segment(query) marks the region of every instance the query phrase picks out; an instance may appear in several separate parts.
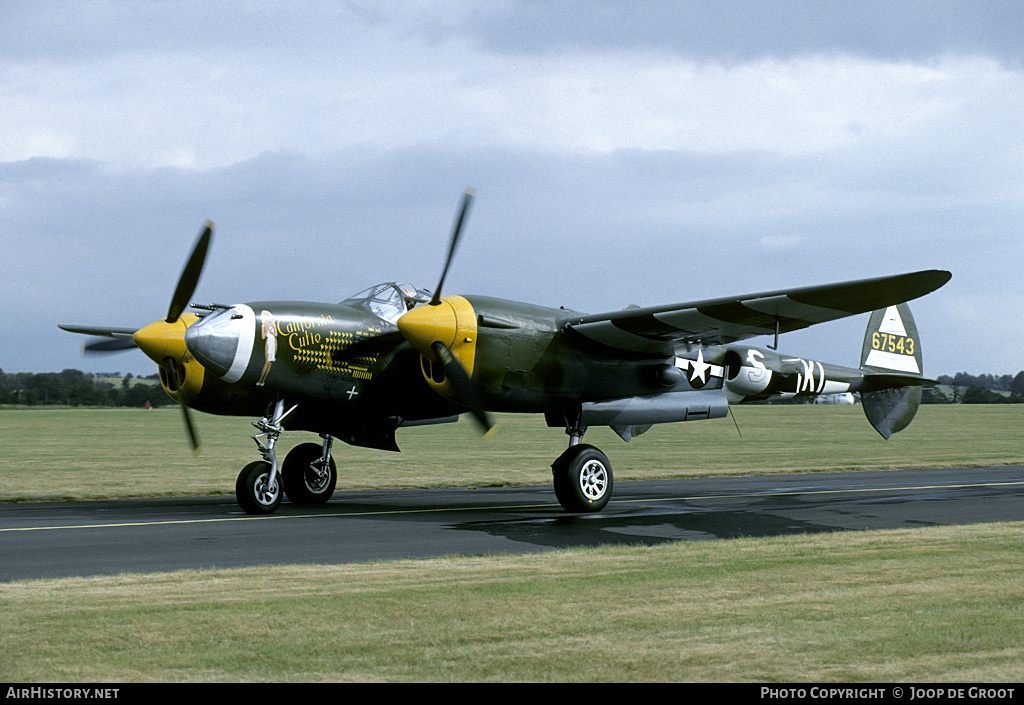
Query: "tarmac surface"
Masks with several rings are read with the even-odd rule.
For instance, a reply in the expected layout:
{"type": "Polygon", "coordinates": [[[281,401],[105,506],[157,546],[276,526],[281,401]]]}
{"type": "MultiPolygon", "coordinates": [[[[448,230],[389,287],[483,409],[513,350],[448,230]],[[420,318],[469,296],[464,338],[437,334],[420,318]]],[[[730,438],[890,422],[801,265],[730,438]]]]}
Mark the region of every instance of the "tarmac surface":
{"type": "Polygon", "coordinates": [[[1024,466],[927,470],[726,477],[616,483],[612,500],[602,513],[569,515],[559,507],[550,486],[466,489],[338,491],[327,505],[312,507],[283,503],[275,515],[256,517],[243,514],[232,496],[0,505],[0,581],[289,564],[331,564],[458,555],[514,554],[596,545],[651,545],[665,542],[771,536],[800,533],[885,529],[1024,520],[1024,466]]]}

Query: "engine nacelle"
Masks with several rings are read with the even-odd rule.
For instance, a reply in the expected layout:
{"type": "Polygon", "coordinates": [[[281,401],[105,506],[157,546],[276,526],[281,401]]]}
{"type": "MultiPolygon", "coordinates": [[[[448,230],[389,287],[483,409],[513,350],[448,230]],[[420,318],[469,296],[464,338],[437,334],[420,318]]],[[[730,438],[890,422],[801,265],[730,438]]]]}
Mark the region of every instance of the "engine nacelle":
{"type": "Polygon", "coordinates": [[[735,400],[750,396],[757,396],[766,392],[771,384],[773,373],[772,365],[779,367],[779,356],[772,352],[754,348],[747,348],[745,356],[741,355],[741,349],[730,348],[725,354],[725,365],[727,369],[727,376],[724,385],[731,399],[735,400]]]}

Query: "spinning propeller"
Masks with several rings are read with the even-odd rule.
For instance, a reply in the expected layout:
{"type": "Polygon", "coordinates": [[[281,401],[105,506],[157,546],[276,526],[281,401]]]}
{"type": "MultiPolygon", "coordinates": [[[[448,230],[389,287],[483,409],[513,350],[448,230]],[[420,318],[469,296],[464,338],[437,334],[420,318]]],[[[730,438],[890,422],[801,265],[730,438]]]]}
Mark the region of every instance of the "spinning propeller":
{"type": "Polygon", "coordinates": [[[203,267],[212,234],[212,224],[208,221],[185,265],[171,300],[166,318],[139,329],[90,327],[65,325],[59,327],[70,332],[101,336],[112,339],[92,342],[83,346],[83,352],[100,353],[119,351],[137,347],[160,366],[162,380],[181,407],[188,437],[193,451],[198,451],[200,444],[192,418],[184,397],[188,371],[185,358],[187,353],[184,341],[184,334],[188,324],[182,320],[182,315],[193,294],[203,267]]]}
{"type": "Polygon", "coordinates": [[[197,285],[205,260],[210,241],[212,237],[212,222],[208,221],[198,239],[191,255],[180,277],[165,320],[169,325],[177,321],[183,311],[187,307],[197,285]]]}
{"type": "Polygon", "coordinates": [[[430,363],[440,365],[451,396],[470,411],[485,432],[490,432],[494,426],[483,405],[476,387],[472,380],[472,356],[475,350],[476,320],[471,306],[459,297],[441,298],[442,287],[456,251],[468,211],[475,194],[471,188],[464,193],[461,207],[454,226],[445,263],[437,287],[429,304],[412,309],[397,321],[400,332],[430,363]],[[466,350],[461,357],[452,350],[465,345],[466,350]],[[468,372],[463,363],[468,357],[470,368],[468,372]]]}
{"type": "Polygon", "coordinates": [[[188,325],[181,320],[182,313],[188,305],[198,282],[212,236],[212,223],[207,221],[182,272],[171,300],[167,316],[163,321],[157,321],[137,331],[133,336],[133,340],[144,353],[159,364],[163,370],[168,388],[175,393],[183,414],[183,419],[192,449],[197,452],[201,444],[185,398],[184,386],[187,368],[182,363],[187,353],[183,336],[188,325]]]}

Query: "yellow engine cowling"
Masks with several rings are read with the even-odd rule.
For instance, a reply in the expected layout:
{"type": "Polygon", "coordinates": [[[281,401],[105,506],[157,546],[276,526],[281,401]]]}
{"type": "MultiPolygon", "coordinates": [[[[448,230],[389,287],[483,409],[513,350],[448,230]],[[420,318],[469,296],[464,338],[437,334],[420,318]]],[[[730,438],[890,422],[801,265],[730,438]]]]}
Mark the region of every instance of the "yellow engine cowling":
{"type": "Polygon", "coordinates": [[[405,314],[398,320],[397,325],[404,336],[421,354],[421,370],[427,382],[436,392],[448,398],[455,398],[455,392],[446,378],[439,359],[431,346],[436,342],[444,344],[464,368],[468,376],[473,376],[478,331],[476,313],[468,300],[459,296],[443,297],[437,305],[421,305],[405,314]]]}
{"type": "Polygon", "coordinates": [[[184,336],[188,327],[199,318],[193,313],[184,313],[173,323],[168,323],[162,319],[154,322],[136,332],[132,338],[140,349],[159,365],[160,382],[166,393],[174,400],[187,405],[196,399],[202,387],[206,369],[189,352],[185,345],[184,336]]]}

